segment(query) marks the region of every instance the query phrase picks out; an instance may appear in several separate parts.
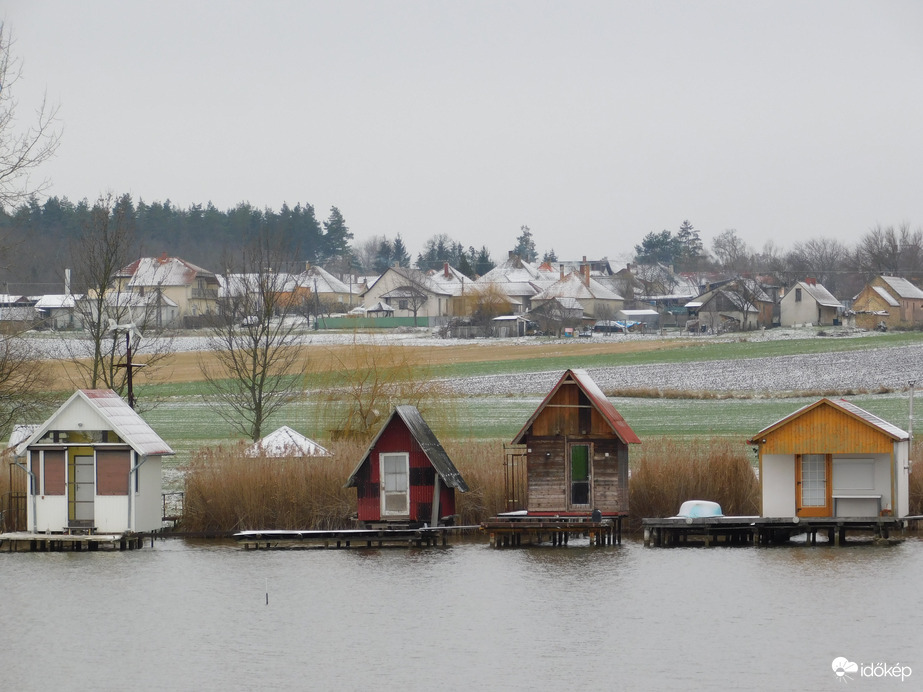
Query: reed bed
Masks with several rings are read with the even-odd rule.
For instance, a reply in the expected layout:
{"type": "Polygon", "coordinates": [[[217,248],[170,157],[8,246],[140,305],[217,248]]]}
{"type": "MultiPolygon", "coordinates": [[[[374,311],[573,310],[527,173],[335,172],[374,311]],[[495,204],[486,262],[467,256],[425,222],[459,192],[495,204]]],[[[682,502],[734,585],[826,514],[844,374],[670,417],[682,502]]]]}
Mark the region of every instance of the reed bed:
{"type": "Polygon", "coordinates": [[[909,514],[912,516],[923,516],[923,440],[915,439],[912,446],[910,454],[909,489],[909,514]]]}
{"type": "Polygon", "coordinates": [[[186,469],[182,527],[185,532],[210,533],[262,529],[332,529],[352,527],[351,515],[357,510],[355,489],[343,487],[363,450],[358,443],[342,442],[333,449],[331,457],[285,458],[248,457],[245,453],[246,445],[222,446],[201,450],[186,469]]]}
{"type": "MultiPolygon", "coordinates": [[[[271,459],[245,456],[246,445],[220,446],[199,452],[186,470],[183,529],[190,532],[213,533],[258,529],[331,529],[352,527],[356,506],[356,489],[342,487],[366,448],[364,443],[349,441],[324,441],[333,456],[303,459],[271,459]]],[[[758,484],[748,457],[749,447],[723,438],[694,440],[670,438],[652,438],[635,450],[630,485],[630,527],[639,528],[641,517],[672,516],[685,499],[704,499],[719,502],[726,514],[756,514],[758,510],[758,484]]],[[[456,494],[457,524],[474,526],[507,509],[502,444],[496,440],[450,439],[443,446],[468,484],[469,492],[456,494]]]]}
{"type": "Polygon", "coordinates": [[[639,530],[642,517],[665,517],[675,515],[683,501],[695,499],[713,501],[720,504],[725,515],[755,515],[759,513],[759,486],[751,460],[750,448],[735,440],[720,437],[684,439],[662,437],[646,439],[637,451],[633,450],[632,469],[629,486],[630,525],[632,530],[639,530]]]}

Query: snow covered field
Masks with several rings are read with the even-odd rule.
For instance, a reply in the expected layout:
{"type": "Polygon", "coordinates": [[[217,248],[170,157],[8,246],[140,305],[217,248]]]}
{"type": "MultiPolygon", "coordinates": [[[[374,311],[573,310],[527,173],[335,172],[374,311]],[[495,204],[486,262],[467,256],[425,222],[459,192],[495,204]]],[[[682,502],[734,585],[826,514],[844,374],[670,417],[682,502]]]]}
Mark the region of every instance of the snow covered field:
{"type": "MultiPolygon", "coordinates": [[[[865,350],[716,361],[589,368],[589,373],[605,392],[612,394],[621,389],[648,389],[760,393],[846,391],[874,392],[906,389],[911,379],[923,383],[923,340],[918,345],[871,349],[865,350]]],[[[489,347],[543,345],[558,342],[535,338],[458,340],[439,338],[427,329],[374,334],[327,332],[308,332],[302,335],[302,343],[321,346],[350,344],[354,340],[436,348],[461,345],[489,347]]],[[[446,380],[449,389],[462,395],[520,395],[547,392],[561,375],[559,371],[543,372],[538,359],[535,372],[510,375],[479,376],[446,380]]],[[[870,333],[843,329],[829,331],[836,336],[817,337],[814,330],[773,329],[742,334],[693,337],[712,342],[752,341],[816,338],[866,338],[870,333]]],[[[68,353],[67,343],[61,338],[40,337],[31,340],[39,352],[50,358],[65,358],[68,353]]],[[[171,341],[174,351],[201,351],[210,347],[206,336],[177,336],[171,341]]],[[[656,338],[689,338],[677,332],[673,336],[659,337],[632,335],[595,335],[592,341],[616,343],[656,338]]],[[[559,344],[572,343],[573,339],[561,339],[559,344]]]]}

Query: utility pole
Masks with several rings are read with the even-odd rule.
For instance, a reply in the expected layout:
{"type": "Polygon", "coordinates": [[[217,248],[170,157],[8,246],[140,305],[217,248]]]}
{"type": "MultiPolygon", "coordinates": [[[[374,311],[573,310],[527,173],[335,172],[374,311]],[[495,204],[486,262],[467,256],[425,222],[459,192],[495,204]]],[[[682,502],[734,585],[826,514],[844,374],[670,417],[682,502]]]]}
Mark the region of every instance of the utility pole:
{"type": "Polygon", "coordinates": [[[915,384],[916,380],[909,380],[909,436],[911,450],[913,445],[914,408],[914,402],[915,384]]]}

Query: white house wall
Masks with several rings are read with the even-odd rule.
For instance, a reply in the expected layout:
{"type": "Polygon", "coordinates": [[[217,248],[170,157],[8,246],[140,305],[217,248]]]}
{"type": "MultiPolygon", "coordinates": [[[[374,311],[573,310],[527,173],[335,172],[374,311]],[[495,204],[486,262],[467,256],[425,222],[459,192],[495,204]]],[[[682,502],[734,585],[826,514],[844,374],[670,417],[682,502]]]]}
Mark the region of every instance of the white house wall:
{"type": "Polygon", "coordinates": [[[818,306],[814,298],[809,295],[807,291],[802,289],[802,300],[796,303],[795,296],[795,288],[784,297],[781,303],[781,326],[786,327],[790,327],[794,325],[811,324],[818,324],[818,306]]]}
{"type": "Polygon", "coordinates": [[[76,397],[65,410],[61,411],[54,423],[54,429],[62,431],[67,430],[79,431],[112,430],[112,425],[107,421],[91,406],[85,401],[76,397]]]}
{"type": "Polygon", "coordinates": [[[98,533],[121,533],[127,530],[128,506],[128,495],[110,496],[102,496],[96,495],[94,501],[94,525],[98,533]]]}
{"type": "MultiPolygon", "coordinates": [[[[133,495],[133,511],[135,515],[132,529],[137,532],[145,532],[159,530],[162,526],[162,519],[163,507],[162,502],[161,457],[149,457],[140,467],[137,472],[139,476],[139,493],[133,495]]],[[[134,493],[133,478],[131,492],[134,493]]]]}
{"type": "Polygon", "coordinates": [[[762,494],[762,516],[769,517],[794,517],[796,512],[795,499],[795,477],[794,460],[791,455],[762,455],[760,475],[762,494]]]}
{"type": "Polygon", "coordinates": [[[59,495],[36,496],[35,501],[35,508],[37,515],[37,522],[34,522],[33,513],[33,504],[31,494],[27,499],[27,529],[31,531],[35,527],[34,531],[39,533],[52,532],[61,532],[67,525],[67,494],[59,495]]]}
{"type": "Polygon", "coordinates": [[[897,494],[896,511],[895,516],[900,517],[908,516],[910,510],[909,503],[909,441],[899,441],[894,443],[894,453],[896,472],[896,490],[897,494]]]}

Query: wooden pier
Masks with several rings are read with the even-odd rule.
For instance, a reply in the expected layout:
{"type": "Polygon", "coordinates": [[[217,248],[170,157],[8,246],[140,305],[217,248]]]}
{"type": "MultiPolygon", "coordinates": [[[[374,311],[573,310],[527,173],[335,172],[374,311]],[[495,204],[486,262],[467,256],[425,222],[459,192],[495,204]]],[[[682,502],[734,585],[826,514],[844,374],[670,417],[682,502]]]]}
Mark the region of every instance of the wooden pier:
{"type": "Polygon", "coordinates": [[[233,537],[246,549],[325,548],[363,548],[444,546],[448,545],[448,532],[477,529],[477,526],[455,527],[435,527],[322,530],[249,530],[235,533],[233,537]]]}
{"type": "Polygon", "coordinates": [[[818,534],[825,535],[829,545],[840,546],[845,544],[848,532],[870,533],[874,539],[889,539],[892,532],[902,532],[905,520],[887,517],[831,518],[772,518],[752,516],[692,517],[648,518],[642,520],[644,546],[667,547],[690,545],[769,545],[787,543],[796,535],[805,535],[807,544],[816,545],[818,534]]]}
{"type": "Polygon", "coordinates": [[[133,550],[142,548],[145,536],[137,533],[107,534],[84,533],[79,534],[14,532],[0,534],[0,552],[59,552],[64,551],[133,550]]]}
{"type": "Polygon", "coordinates": [[[553,546],[567,546],[571,536],[588,536],[590,545],[597,546],[620,544],[622,536],[621,515],[595,519],[584,517],[540,516],[513,513],[492,518],[480,525],[481,532],[489,534],[489,544],[496,548],[549,543],[553,546]]]}

